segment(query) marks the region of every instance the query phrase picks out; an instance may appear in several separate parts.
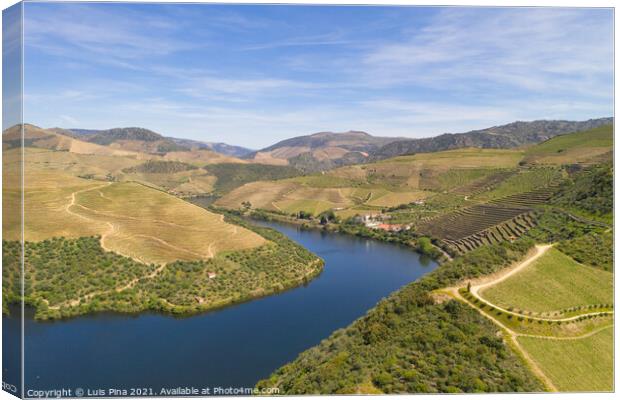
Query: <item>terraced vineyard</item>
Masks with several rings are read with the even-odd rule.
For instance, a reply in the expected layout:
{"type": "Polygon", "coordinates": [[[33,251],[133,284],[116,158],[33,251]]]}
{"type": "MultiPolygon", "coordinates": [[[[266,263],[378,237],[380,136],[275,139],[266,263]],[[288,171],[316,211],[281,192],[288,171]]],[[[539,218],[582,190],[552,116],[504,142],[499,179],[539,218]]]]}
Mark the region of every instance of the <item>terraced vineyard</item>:
{"type": "Polygon", "coordinates": [[[471,196],[479,194],[497,185],[516,173],[516,170],[503,170],[488,176],[482,179],[477,180],[471,183],[457,188],[452,191],[452,193],[457,194],[467,195],[471,196]]]}
{"type": "Polygon", "coordinates": [[[489,203],[502,206],[517,207],[529,208],[532,206],[545,204],[553,195],[557,189],[557,184],[530,192],[517,194],[494,200],[489,203]]]}
{"type": "Polygon", "coordinates": [[[514,240],[536,225],[536,220],[535,213],[525,213],[518,216],[507,221],[502,222],[489,228],[455,241],[449,240],[444,240],[447,245],[458,253],[470,251],[482,245],[491,244],[507,240],[514,240]]]}
{"type": "Polygon", "coordinates": [[[552,185],[529,192],[512,195],[462,209],[446,215],[431,219],[420,225],[418,229],[421,233],[441,239],[447,247],[457,254],[470,251],[480,246],[507,240],[511,241],[519,237],[536,224],[536,211],[534,207],[545,203],[554,195],[557,185],[552,185]]]}

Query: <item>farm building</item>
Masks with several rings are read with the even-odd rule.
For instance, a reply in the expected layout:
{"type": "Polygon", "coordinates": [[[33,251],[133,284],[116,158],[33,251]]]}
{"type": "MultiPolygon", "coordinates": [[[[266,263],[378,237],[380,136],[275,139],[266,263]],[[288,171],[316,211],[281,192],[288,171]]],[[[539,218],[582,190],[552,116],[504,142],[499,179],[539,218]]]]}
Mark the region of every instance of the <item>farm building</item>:
{"type": "Polygon", "coordinates": [[[391,224],[381,223],[376,226],[377,229],[386,230],[384,231],[399,232],[404,230],[408,230],[410,229],[410,225],[402,224],[391,224]]]}

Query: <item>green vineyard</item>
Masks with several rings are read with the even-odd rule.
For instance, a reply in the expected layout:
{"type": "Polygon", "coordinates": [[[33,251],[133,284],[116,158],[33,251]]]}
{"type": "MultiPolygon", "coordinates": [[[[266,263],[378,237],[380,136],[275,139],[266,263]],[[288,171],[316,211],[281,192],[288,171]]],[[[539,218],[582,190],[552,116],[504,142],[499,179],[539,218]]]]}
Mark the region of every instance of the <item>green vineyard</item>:
{"type": "Polygon", "coordinates": [[[490,201],[490,204],[501,205],[499,206],[516,207],[529,208],[536,205],[542,205],[548,202],[558,189],[557,183],[549,186],[525,193],[521,193],[513,195],[490,201]]]}
{"type": "Polygon", "coordinates": [[[516,174],[517,170],[507,170],[498,172],[481,179],[477,180],[468,184],[457,188],[452,191],[452,193],[457,194],[472,196],[482,193],[491,189],[515,174],[516,174]]]}
{"type": "Polygon", "coordinates": [[[440,239],[448,250],[456,254],[460,254],[474,249],[480,246],[506,241],[512,241],[519,237],[536,225],[536,214],[535,206],[542,205],[549,201],[557,189],[555,184],[546,187],[493,200],[491,202],[472,206],[435,218],[426,221],[417,228],[423,234],[440,239]]]}
{"type": "Polygon", "coordinates": [[[527,213],[518,215],[518,216],[458,240],[454,240],[444,239],[445,244],[456,253],[463,253],[474,249],[480,246],[508,240],[515,240],[536,224],[536,217],[534,212],[527,213]]]}

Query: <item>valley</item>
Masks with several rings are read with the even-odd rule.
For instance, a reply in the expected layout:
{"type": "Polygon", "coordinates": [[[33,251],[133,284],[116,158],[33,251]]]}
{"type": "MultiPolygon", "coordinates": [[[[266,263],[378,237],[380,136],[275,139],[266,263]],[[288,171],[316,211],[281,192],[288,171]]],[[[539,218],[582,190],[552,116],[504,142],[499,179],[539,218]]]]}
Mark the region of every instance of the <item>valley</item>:
{"type": "Polygon", "coordinates": [[[614,396],[615,392],[615,93],[615,4],[562,6],[517,4],[481,5],[248,3],[105,1],[16,1],[3,7],[2,214],[2,390],[18,398],[270,396],[496,395],[614,396]]]}
{"type": "MultiPolygon", "coordinates": [[[[383,158],[376,152],[399,138],[377,140],[359,132],[317,134],[273,146],[267,151],[222,154],[192,141],[174,140],[139,127],[81,132],[25,126],[25,148],[20,149],[15,130],[4,131],[4,199],[16,204],[24,193],[25,297],[35,320],[61,320],[104,312],[139,313],[151,311],[180,316],[189,316],[315,284],[329,264],[283,234],[255,221],[275,221],[319,233],[336,242],[340,236],[357,240],[390,242],[441,262],[438,268],[389,290],[397,290],[371,308],[366,315],[357,312],[340,326],[329,325],[331,336],[321,342],[307,342],[274,371],[276,364],[252,377],[258,388],[277,387],[286,394],[319,393],[372,393],[571,390],[609,390],[610,327],[613,323],[612,184],[613,126],[588,122],[589,130],[562,134],[576,125],[558,125],[501,148],[464,146],[383,158]],[[557,368],[557,363],[576,364],[566,353],[584,354],[594,379],[585,386],[578,376],[581,366],[557,368]],[[18,176],[22,156],[24,171],[23,192],[18,176]],[[453,373],[442,372],[448,363],[455,368],[453,373]]],[[[3,295],[5,315],[10,312],[8,305],[18,301],[20,218],[4,206],[3,295]]]]}
{"type": "MultiPolygon", "coordinates": [[[[121,147],[132,147],[132,151],[118,150],[111,141],[84,142],[71,136],[26,125],[24,132],[30,142],[23,150],[15,146],[15,129],[5,132],[3,167],[5,175],[3,194],[6,203],[19,203],[22,194],[24,202],[25,278],[28,285],[25,301],[36,309],[36,319],[58,319],[99,311],[135,312],[153,310],[187,315],[236,303],[278,292],[302,284],[320,273],[323,265],[320,259],[273,232],[248,226],[244,222],[217,214],[181,199],[180,193],[210,192],[217,178],[208,174],[202,167],[210,162],[230,161],[230,157],[199,149],[195,156],[180,157],[193,163],[177,161],[177,147],[164,155],[151,153],[154,136],[144,130],[130,131],[138,137],[131,146],[126,145],[127,135],[121,147]],[[23,158],[23,183],[17,178],[23,158]],[[146,147],[139,147],[142,141],[148,142],[146,147]]],[[[19,288],[13,285],[19,270],[18,241],[21,236],[20,214],[4,206],[3,231],[4,286],[5,314],[9,303],[19,300],[19,288]]],[[[115,139],[122,130],[113,130],[111,139],[115,139]]]]}

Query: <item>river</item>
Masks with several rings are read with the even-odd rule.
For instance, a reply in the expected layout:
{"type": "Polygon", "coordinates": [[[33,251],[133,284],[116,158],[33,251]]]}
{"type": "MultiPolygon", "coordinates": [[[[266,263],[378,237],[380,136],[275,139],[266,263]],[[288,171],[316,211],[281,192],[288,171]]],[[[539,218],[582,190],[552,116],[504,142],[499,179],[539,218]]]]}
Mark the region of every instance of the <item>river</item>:
{"type": "MultiPolygon", "coordinates": [[[[76,389],[107,395],[111,389],[147,388],[147,394],[159,395],[162,388],[193,387],[199,389],[221,387],[250,387],[279,367],[295,359],[299,353],[317,344],[336,330],[344,327],[363,315],[383,297],[434,269],[435,262],[405,247],[333,233],[301,230],[294,226],[272,223],[260,223],[273,227],[324,259],[325,268],[322,274],[307,285],[286,292],[208,313],[183,318],[151,313],[136,315],[102,313],[54,322],[37,322],[32,319],[32,312],[27,310],[25,321],[25,390],[76,389]]],[[[17,379],[17,370],[6,369],[19,354],[15,351],[4,351],[4,381],[17,379]]],[[[19,318],[4,317],[3,332],[5,339],[19,327],[19,318]]]]}

